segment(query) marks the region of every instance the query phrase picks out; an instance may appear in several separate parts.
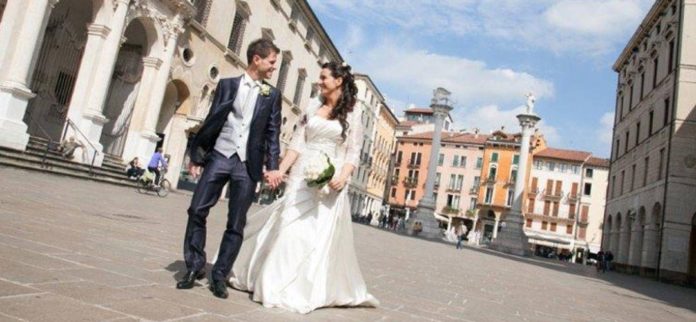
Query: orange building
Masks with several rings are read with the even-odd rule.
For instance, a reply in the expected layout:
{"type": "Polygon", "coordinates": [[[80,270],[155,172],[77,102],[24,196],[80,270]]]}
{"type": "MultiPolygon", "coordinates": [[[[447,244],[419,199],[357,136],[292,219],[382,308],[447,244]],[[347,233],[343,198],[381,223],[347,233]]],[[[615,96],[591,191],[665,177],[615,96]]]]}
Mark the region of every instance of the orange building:
{"type": "MultiPolygon", "coordinates": [[[[514,191],[515,181],[519,179],[517,175],[518,171],[520,142],[521,138],[520,133],[510,134],[500,131],[495,131],[486,141],[484,150],[483,163],[481,170],[481,182],[478,194],[479,203],[477,207],[478,211],[475,217],[474,241],[469,235],[471,241],[487,244],[496,237],[500,227],[500,223],[505,221],[504,215],[512,207],[514,200],[514,191]]],[[[532,137],[526,178],[520,178],[525,181],[524,187],[528,186],[529,174],[531,170],[533,153],[542,150],[547,146],[543,136],[536,135],[532,137]]]]}

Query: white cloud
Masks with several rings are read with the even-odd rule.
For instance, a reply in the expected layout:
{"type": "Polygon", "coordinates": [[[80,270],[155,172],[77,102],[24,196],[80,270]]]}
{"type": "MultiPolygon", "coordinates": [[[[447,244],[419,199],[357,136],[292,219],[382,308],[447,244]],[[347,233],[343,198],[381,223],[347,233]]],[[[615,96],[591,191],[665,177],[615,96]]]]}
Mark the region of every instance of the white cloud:
{"type": "Polygon", "coordinates": [[[605,151],[609,151],[609,147],[611,146],[613,133],[614,119],[614,112],[607,112],[602,115],[599,121],[599,127],[596,131],[596,136],[599,142],[605,147],[606,147],[605,151]]]}
{"type": "Polygon", "coordinates": [[[551,82],[528,73],[506,68],[489,67],[485,62],[454,56],[438,54],[414,48],[402,43],[394,44],[389,41],[383,41],[381,45],[368,49],[356,57],[357,61],[355,65],[362,70],[368,71],[370,75],[378,84],[385,85],[389,88],[397,88],[402,100],[404,96],[419,104],[429,101],[432,90],[438,87],[444,87],[451,91],[457,105],[466,106],[520,103],[525,101],[524,94],[531,90],[541,99],[554,96],[554,87],[551,82]]]}
{"type": "Polygon", "coordinates": [[[438,35],[451,38],[465,36],[491,36],[498,39],[501,44],[516,48],[550,50],[559,54],[569,52],[593,56],[605,54],[624,44],[627,38],[637,27],[654,0],[457,0],[412,0],[408,1],[334,0],[310,0],[312,7],[323,14],[346,22],[350,25],[358,24],[364,26],[385,26],[396,27],[410,33],[416,33],[421,36],[438,35]]]}
{"type": "MultiPolygon", "coordinates": [[[[500,130],[503,126],[506,133],[516,133],[521,131],[520,125],[516,116],[525,111],[525,106],[521,106],[511,109],[505,110],[496,105],[486,105],[484,106],[476,107],[459,111],[453,111],[455,121],[458,128],[463,128],[470,132],[474,128],[478,128],[483,133],[488,134],[495,130],[500,130]]],[[[549,145],[557,147],[562,144],[561,137],[558,130],[554,127],[546,123],[542,120],[536,126],[545,137],[549,145]]]]}

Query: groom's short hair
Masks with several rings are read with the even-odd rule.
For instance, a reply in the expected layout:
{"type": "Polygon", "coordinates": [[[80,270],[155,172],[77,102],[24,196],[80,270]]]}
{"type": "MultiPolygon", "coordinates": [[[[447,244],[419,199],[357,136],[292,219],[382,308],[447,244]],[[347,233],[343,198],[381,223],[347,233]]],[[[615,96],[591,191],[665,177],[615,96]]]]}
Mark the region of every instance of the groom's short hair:
{"type": "Polygon", "coordinates": [[[270,40],[262,38],[252,41],[247,49],[247,63],[251,64],[255,55],[257,55],[263,59],[267,58],[272,52],[279,54],[281,50],[270,40]]]}

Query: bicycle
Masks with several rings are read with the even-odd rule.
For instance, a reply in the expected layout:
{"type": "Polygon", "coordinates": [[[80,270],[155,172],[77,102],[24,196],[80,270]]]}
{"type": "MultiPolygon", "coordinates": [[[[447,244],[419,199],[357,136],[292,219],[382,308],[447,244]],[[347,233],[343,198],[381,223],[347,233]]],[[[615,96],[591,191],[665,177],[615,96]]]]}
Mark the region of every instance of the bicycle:
{"type": "Polygon", "coordinates": [[[154,192],[160,197],[166,197],[171,190],[171,184],[165,177],[166,172],[167,174],[167,169],[165,168],[161,170],[161,176],[159,185],[154,184],[155,177],[154,173],[146,169],[143,175],[138,178],[138,183],[137,192],[144,194],[148,192],[154,192]]]}

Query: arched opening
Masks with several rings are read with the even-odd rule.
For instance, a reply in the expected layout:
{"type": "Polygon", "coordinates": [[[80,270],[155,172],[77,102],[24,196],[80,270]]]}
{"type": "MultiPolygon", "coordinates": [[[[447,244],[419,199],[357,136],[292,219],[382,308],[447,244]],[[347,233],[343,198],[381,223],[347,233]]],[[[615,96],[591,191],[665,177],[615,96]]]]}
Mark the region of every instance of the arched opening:
{"type": "Polygon", "coordinates": [[[621,248],[619,257],[620,257],[622,263],[628,265],[630,264],[629,260],[630,258],[631,246],[631,242],[632,228],[634,221],[636,213],[629,211],[624,219],[622,230],[622,235],[621,237],[623,241],[623,247],[621,248]]]}
{"type": "Polygon", "coordinates": [[[696,213],[692,216],[691,227],[690,240],[688,252],[689,259],[688,274],[689,283],[693,285],[696,284],[696,213]]]}
{"type": "Polygon", "coordinates": [[[104,108],[104,114],[108,121],[104,126],[100,140],[106,153],[118,156],[122,155],[141,84],[144,67],[143,60],[148,54],[156,38],[150,30],[152,22],[148,19],[138,18],[130,22],[124,34],[126,41],[120,48],[112,75],[110,87],[104,108]]]}
{"type": "Polygon", "coordinates": [[[622,214],[618,213],[616,217],[616,220],[613,226],[614,228],[612,234],[612,247],[611,252],[614,254],[615,258],[618,257],[620,250],[620,235],[622,224],[622,214]]]}
{"type": "Polygon", "coordinates": [[[661,248],[662,232],[661,226],[662,222],[662,208],[660,203],[655,203],[652,210],[651,220],[649,224],[650,226],[650,232],[649,236],[650,238],[646,240],[646,245],[648,249],[648,262],[646,266],[657,269],[657,264],[658,254],[661,248]]]}
{"type": "Polygon", "coordinates": [[[644,232],[646,224],[646,211],[644,207],[640,207],[635,222],[634,226],[635,232],[634,241],[632,244],[632,250],[631,254],[632,258],[630,259],[631,265],[638,266],[642,266],[643,260],[644,249],[643,248],[644,232]]]}
{"type": "Polygon", "coordinates": [[[604,246],[602,250],[605,252],[612,249],[612,239],[611,241],[612,233],[612,216],[608,215],[603,228],[603,234],[604,246]]]}
{"type": "Polygon", "coordinates": [[[35,67],[29,86],[36,96],[29,101],[24,117],[24,121],[28,126],[28,133],[33,136],[37,136],[60,141],[67,116],[70,103],[77,78],[87,37],[87,26],[94,22],[95,8],[101,7],[101,1],[95,0],[64,0],[57,3],[50,16],[46,27],[40,49],[36,57],[35,67]]]}

